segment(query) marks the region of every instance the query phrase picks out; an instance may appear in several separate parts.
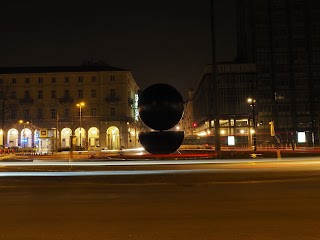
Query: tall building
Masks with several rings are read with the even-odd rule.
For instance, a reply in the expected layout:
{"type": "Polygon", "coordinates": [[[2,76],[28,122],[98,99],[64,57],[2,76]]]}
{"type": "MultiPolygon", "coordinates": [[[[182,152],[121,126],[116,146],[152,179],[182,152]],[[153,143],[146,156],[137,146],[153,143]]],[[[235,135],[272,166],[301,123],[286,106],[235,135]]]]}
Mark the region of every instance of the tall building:
{"type": "Polygon", "coordinates": [[[259,133],[258,140],[260,144],[273,144],[275,140],[282,145],[295,143],[311,146],[319,143],[320,107],[320,1],[314,0],[237,0],[238,61],[256,63],[257,78],[256,93],[257,97],[256,102],[258,111],[259,133]],[[274,124],[275,136],[271,136],[269,123],[274,124]]]}
{"type": "Polygon", "coordinates": [[[138,145],[138,133],[140,125],[138,117],[138,93],[139,89],[130,71],[124,69],[103,65],[84,65],[82,66],[29,67],[0,68],[0,112],[1,116],[0,123],[0,145],[10,147],[36,147],[39,152],[68,148],[70,147],[71,136],[75,136],[75,145],[79,148],[80,146],[87,149],[93,146],[99,146],[111,149],[118,149],[122,146],[126,148],[138,145]]]}
{"type": "MultiPolygon", "coordinates": [[[[256,83],[256,72],[254,64],[220,63],[216,67],[218,92],[220,101],[219,106],[220,126],[221,144],[226,145],[247,146],[252,144],[252,112],[247,101],[248,98],[255,98],[254,91],[256,83]],[[231,136],[234,141],[228,142],[231,136]]],[[[192,134],[199,136],[203,139],[203,143],[214,144],[214,138],[215,134],[214,129],[214,114],[217,107],[215,100],[215,86],[212,72],[213,70],[212,65],[206,65],[198,83],[194,91],[192,100],[193,106],[193,117],[192,134]]]]}

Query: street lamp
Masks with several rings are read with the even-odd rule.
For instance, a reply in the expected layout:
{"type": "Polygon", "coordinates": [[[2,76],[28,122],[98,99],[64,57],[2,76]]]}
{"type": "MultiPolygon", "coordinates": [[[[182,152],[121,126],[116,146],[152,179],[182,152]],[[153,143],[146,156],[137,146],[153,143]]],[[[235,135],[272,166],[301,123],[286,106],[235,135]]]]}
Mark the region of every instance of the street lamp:
{"type": "Polygon", "coordinates": [[[79,117],[80,133],[79,135],[80,139],[80,152],[81,150],[81,143],[82,141],[81,136],[82,128],[81,124],[82,116],[82,108],[85,104],[84,102],[80,102],[79,104],[78,102],[76,106],[79,107],[79,117]]]}
{"type": "Polygon", "coordinates": [[[254,150],[255,152],[257,148],[256,143],[256,134],[255,127],[256,129],[255,113],[256,100],[252,98],[248,98],[247,101],[250,105],[252,109],[252,113],[253,125],[253,129],[252,133],[253,139],[253,144],[254,150]]]}

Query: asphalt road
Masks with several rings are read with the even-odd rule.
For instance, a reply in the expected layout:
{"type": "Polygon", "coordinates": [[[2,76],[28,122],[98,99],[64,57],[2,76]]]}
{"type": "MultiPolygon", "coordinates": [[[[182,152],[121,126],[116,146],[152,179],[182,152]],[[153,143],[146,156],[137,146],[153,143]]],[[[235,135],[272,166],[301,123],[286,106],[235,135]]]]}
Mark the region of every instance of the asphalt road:
{"type": "Polygon", "coordinates": [[[320,161],[313,159],[300,161],[266,162],[252,161],[233,163],[172,164],[144,165],[111,165],[81,166],[76,164],[55,166],[35,165],[13,165],[2,163],[0,174],[9,173],[23,174],[15,176],[0,175],[0,239],[88,239],[92,240],[101,239],[227,239],[320,239],[320,161]],[[26,172],[40,175],[31,177],[21,176],[26,172]],[[85,172],[93,174],[84,176],[85,172]],[[67,175],[58,175],[63,172],[67,175]]]}

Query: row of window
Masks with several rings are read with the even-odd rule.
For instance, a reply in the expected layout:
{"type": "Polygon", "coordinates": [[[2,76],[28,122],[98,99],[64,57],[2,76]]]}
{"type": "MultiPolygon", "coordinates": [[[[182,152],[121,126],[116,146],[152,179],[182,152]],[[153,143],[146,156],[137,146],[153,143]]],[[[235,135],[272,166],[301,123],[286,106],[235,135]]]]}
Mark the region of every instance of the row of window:
{"type": "MultiPolygon", "coordinates": [[[[275,111],[280,112],[284,112],[291,113],[292,109],[292,106],[289,104],[279,104],[275,105],[269,104],[265,104],[259,106],[258,112],[271,112],[275,111]]],[[[298,113],[306,113],[311,111],[311,105],[308,103],[297,103],[295,107],[295,111],[298,113]]],[[[319,107],[319,105],[318,104],[314,104],[314,113],[317,114],[319,107]]]]}
{"type": "Polygon", "coordinates": [[[236,87],[251,87],[251,83],[252,85],[254,80],[254,75],[252,74],[248,75],[228,75],[218,76],[218,87],[225,87],[229,86],[236,87]]]}
{"type": "MultiPolygon", "coordinates": [[[[43,110],[44,109],[41,108],[37,109],[37,118],[39,119],[43,119],[44,117],[43,110]]],[[[50,111],[50,118],[52,119],[56,119],[57,117],[57,110],[53,108],[50,111]]],[[[70,116],[70,110],[67,108],[65,108],[63,113],[62,118],[69,118],[70,116]]],[[[29,109],[24,109],[24,111],[23,113],[25,118],[28,119],[31,117],[29,109]]],[[[11,112],[11,119],[16,119],[17,117],[17,111],[16,109],[12,109],[11,112]]],[[[97,108],[93,107],[92,109],[91,107],[91,115],[92,117],[96,117],[97,115],[97,108]]],[[[110,116],[116,116],[116,110],[113,106],[111,109],[110,107],[110,116]]],[[[59,117],[61,117],[60,115],[59,117]]]]}
{"type": "MultiPolygon", "coordinates": [[[[77,77],[78,83],[83,83],[84,79],[82,76],[77,77]]],[[[57,80],[56,76],[51,78],[51,83],[55,84],[57,80]]],[[[70,81],[70,77],[64,77],[64,83],[69,83],[70,81]]],[[[30,77],[28,77],[24,79],[26,84],[30,84],[30,77]]],[[[17,78],[12,78],[11,81],[12,84],[16,84],[17,82],[17,78]]],[[[43,83],[43,77],[39,77],[38,79],[38,83],[41,84],[43,83]]],[[[94,76],[91,77],[91,82],[96,82],[96,77],[94,76]]],[[[115,76],[110,76],[110,80],[113,81],[115,81],[115,76]]],[[[0,78],[0,84],[2,84],[4,83],[4,79],[0,78]]]]}
{"type": "MultiPolygon", "coordinates": [[[[110,89],[110,97],[111,99],[116,97],[116,93],[115,89],[110,89]]],[[[65,90],[64,94],[64,98],[66,98],[66,99],[70,98],[70,94],[69,90],[65,90]]],[[[91,90],[91,98],[96,98],[97,96],[97,91],[95,90],[91,90]]],[[[24,94],[24,99],[30,99],[30,93],[29,91],[25,91],[24,94]]],[[[84,98],[83,90],[78,90],[78,98],[84,98]]],[[[38,92],[38,99],[43,99],[43,95],[44,95],[42,90],[41,90],[39,91],[38,92]]],[[[56,91],[52,90],[51,93],[51,99],[56,99],[56,91]]],[[[16,94],[17,95],[15,91],[11,92],[11,98],[15,99],[17,98],[16,94]]],[[[1,93],[0,91],[0,95],[2,95],[1,93]]]]}

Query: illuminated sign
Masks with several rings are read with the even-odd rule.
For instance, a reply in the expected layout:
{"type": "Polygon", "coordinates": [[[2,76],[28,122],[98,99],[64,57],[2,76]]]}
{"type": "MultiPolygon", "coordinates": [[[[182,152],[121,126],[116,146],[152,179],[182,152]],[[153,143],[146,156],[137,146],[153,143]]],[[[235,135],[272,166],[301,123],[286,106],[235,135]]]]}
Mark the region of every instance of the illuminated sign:
{"type": "Polygon", "coordinates": [[[305,132],[298,132],[298,142],[301,143],[305,143],[306,141],[306,136],[305,132]]]}
{"type": "Polygon", "coordinates": [[[234,146],[235,144],[235,137],[233,136],[228,136],[228,145],[230,146],[234,146]]]}
{"type": "Polygon", "coordinates": [[[271,121],[270,123],[269,121],[270,127],[270,132],[271,136],[275,136],[274,122],[275,121],[271,121]]]}
{"type": "Polygon", "coordinates": [[[139,98],[138,94],[135,94],[134,109],[134,117],[135,121],[138,121],[139,114],[138,109],[138,102],[139,98]]]}
{"type": "Polygon", "coordinates": [[[35,142],[38,142],[39,140],[39,133],[37,131],[35,134],[35,142]]]}
{"type": "Polygon", "coordinates": [[[48,131],[46,130],[40,130],[40,137],[48,137],[48,131]]]}

